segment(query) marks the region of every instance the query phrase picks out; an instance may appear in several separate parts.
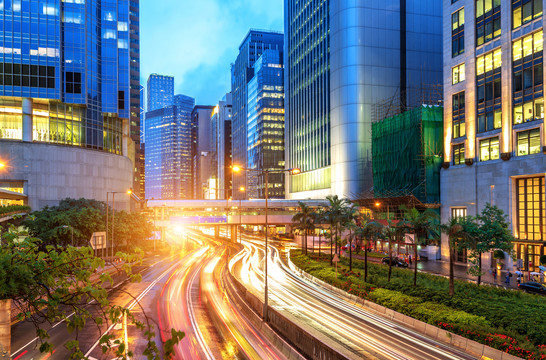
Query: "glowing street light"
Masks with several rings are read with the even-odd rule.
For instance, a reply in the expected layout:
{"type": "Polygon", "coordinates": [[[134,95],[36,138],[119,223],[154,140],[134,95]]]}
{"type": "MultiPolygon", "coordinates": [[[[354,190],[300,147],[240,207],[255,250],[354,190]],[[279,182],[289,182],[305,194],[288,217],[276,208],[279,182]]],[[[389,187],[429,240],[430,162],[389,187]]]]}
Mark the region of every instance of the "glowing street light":
{"type": "Polygon", "coordinates": [[[237,165],[233,165],[232,169],[234,173],[238,173],[244,170],[252,172],[256,172],[265,175],[265,259],[264,298],[263,319],[266,323],[268,320],[268,196],[269,184],[268,179],[269,173],[282,173],[287,172],[292,175],[296,175],[301,173],[301,169],[297,168],[285,169],[281,170],[257,169],[248,169],[237,165]]]}

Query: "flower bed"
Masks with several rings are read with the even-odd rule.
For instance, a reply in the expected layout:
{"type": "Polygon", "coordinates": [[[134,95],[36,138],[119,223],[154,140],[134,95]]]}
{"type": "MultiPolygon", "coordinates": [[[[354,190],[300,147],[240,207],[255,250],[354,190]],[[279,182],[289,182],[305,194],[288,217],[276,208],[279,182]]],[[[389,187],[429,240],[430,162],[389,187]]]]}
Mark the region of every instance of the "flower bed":
{"type": "Polygon", "coordinates": [[[364,282],[363,261],[353,259],[353,272],[348,272],[347,259],[340,259],[337,277],[329,262],[329,257],[323,254],[320,259],[318,254],[302,255],[299,251],[293,250],[291,256],[293,263],[306,272],[330,284],[346,291],[427,323],[435,325],[470,339],[517,356],[529,359],[546,359],[546,322],[541,318],[546,312],[546,298],[521,292],[477,285],[461,281],[455,283],[456,294],[451,298],[448,293],[449,281],[445,278],[427,274],[419,274],[418,287],[413,287],[413,274],[411,270],[393,268],[391,282],[387,281],[387,265],[368,263],[368,280],[364,282]]]}

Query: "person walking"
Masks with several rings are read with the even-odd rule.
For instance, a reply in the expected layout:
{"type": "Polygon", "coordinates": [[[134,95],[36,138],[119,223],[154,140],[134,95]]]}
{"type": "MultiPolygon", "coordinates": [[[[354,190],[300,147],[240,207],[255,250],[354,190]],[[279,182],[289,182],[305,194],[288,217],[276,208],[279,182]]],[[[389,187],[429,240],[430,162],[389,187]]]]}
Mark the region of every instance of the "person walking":
{"type": "Polygon", "coordinates": [[[510,285],[510,281],[511,273],[508,271],[506,275],[505,282],[508,286],[510,285]]]}

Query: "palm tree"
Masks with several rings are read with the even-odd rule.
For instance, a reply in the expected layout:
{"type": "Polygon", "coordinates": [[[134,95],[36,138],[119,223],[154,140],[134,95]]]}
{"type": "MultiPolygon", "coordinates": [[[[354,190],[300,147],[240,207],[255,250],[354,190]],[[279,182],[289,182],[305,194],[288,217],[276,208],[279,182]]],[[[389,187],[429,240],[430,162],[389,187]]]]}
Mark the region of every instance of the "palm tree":
{"type": "Polygon", "coordinates": [[[353,230],[356,230],[357,226],[355,221],[359,213],[358,208],[354,203],[347,203],[347,205],[344,209],[344,212],[342,221],[342,228],[345,228],[349,230],[349,266],[351,272],[352,270],[352,252],[353,234],[353,230]]]}
{"type": "Polygon", "coordinates": [[[439,217],[438,213],[431,209],[426,209],[425,211],[421,212],[414,208],[409,209],[404,206],[399,207],[403,212],[403,216],[405,223],[404,225],[407,231],[414,234],[414,286],[417,286],[417,263],[419,239],[420,235],[425,235],[425,239],[428,234],[437,232],[438,225],[437,221],[439,217]]]}
{"type": "Polygon", "coordinates": [[[455,292],[454,285],[454,261],[456,248],[458,240],[469,239],[469,234],[465,230],[461,222],[461,218],[454,217],[450,219],[448,223],[440,225],[440,230],[448,236],[449,266],[449,295],[453,297],[455,292]]]}
{"type": "Polygon", "coordinates": [[[334,235],[336,239],[335,244],[335,250],[336,254],[338,253],[337,240],[341,230],[341,225],[344,219],[344,216],[346,212],[346,208],[350,202],[346,199],[340,198],[336,195],[330,195],[325,198],[328,200],[329,204],[327,207],[328,218],[328,222],[330,225],[330,227],[334,229],[334,235]]]}
{"type": "MultiPolygon", "coordinates": [[[[317,225],[323,225],[326,220],[324,207],[320,207],[315,213],[314,223],[317,225]]],[[[321,245],[322,227],[320,227],[319,230],[319,260],[321,256],[321,245]]],[[[313,247],[313,252],[314,250],[314,245],[313,247]]]]}
{"type": "Polygon", "coordinates": [[[364,241],[364,258],[365,268],[364,281],[367,281],[368,267],[368,261],[367,250],[369,246],[369,242],[370,238],[372,238],[377,235],[380,229],[377,225],[377,223],[373,222],[368,214],[362,215],[359,220],[360,226],[356,229],[355,233],[356,237],[364,241]]]}
{"type": "Polygon", "coordinates": [[[314,218],[314,214],[311,208],[306,204],[300,201],[299,203],[300,210],[297,214],[292,217],[292,222],[296,224],[296,228],[304,232],[304,244],[301,246],[304,247],[304,252],[307,256],[307,235],[310,230],[314,229],[313,218],[314,218]]]}
{"type": "Polygon", "coordinates": [[[406,229],[406,225],[402,222],[398,222],[396,225],[391,219],[387,219],[387,226],[380,224],[382,223],[373,222],[379,229],[380,236],[383,236],[384,240],[388,240],[388,253],[389,259],[388,266],[389,264],[388,277],[388,282],[390,282],[392,270],[392,246],[393,242],[397,242],[400,237],[404,236],[406,229]]]}

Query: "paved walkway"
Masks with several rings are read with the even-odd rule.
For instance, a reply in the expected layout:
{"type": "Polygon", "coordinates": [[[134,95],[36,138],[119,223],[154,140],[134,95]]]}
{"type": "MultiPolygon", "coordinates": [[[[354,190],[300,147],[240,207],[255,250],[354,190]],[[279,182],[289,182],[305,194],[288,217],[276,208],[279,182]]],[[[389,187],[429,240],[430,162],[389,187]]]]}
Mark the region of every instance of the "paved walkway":
{"type": "MultiPolygon", "coordinates": [[[[482,283],[488,284],[494,286],[498,286],[506,288],[517,288],[517,278],[513,271],[510,272],[514,275],[510,279],[510,284],[505,283],[507,270],[492,272],[488,269],[483,271],[484,273],[481,279],[482,283]]],[[[449,276],[449,262],[441,261],[425,261],[418,261],[418,270],[429,273],[447,277],[449,276]]],[[[454,263],[454,276],[456,279],[476,282],[478,277],[467,274],[467,272],[470,266],[459,263],[454,263]]],[[[368,257],[368,261],[377,263],[381,262],[381,258],[368,257]]],[[[364,255],[362,253],[358,255],[353,254],[353,258],[364,259],[364,255]]],[[[529,281],[527,272],[521,282],[529,281]]],[[[348,252],[343,251],[343,256],[348,257],[349,256],[348,252]]],[[[415,265],[415,262],[408,268],[413,269],[415,265]]]]}

